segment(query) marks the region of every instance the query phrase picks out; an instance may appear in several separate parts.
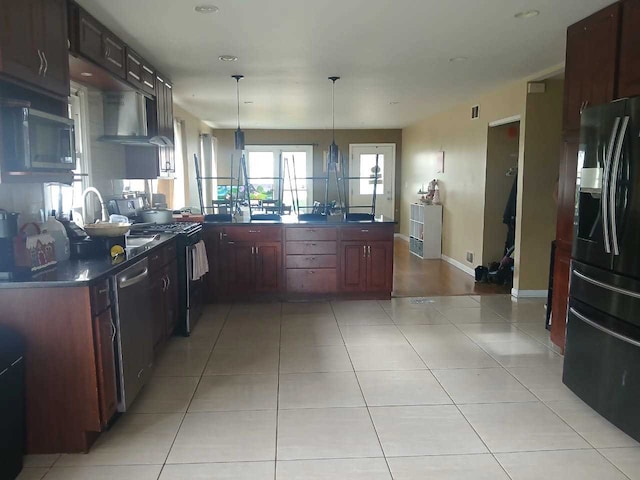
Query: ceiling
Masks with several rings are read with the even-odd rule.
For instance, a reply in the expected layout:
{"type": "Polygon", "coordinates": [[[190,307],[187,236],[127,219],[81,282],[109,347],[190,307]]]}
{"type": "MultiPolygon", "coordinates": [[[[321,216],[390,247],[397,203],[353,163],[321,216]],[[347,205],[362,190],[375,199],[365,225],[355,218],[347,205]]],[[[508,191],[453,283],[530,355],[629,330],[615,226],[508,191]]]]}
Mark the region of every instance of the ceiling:
{"type": "Polygon", "coordinates": [[[174,81],[176,103],[216,128],[236,128],[236,98],[234,73],[247,77],[241,82],[241,123],[243,128],[331,128],[331,74],[343,77],[336,85],[336,128],[401,128],[460,102],[473,102],[475,96],[501,85],[563,63],[566,27],[613,2],[610,0],[214,0],[78,0],[82,5],[174,81]],[[216,4],[220,11],[212,14],[196,14],[194,7],[201,4],[216,4]],[[541,15],[527,19],[515,19],[516,12],[537,9],[541,15]],[[220,62],[218,57],[229,53],[240,58],[235,62],[220,62]],[[467,57],[467,61],[449,62],[450,57],[467,57]]]}

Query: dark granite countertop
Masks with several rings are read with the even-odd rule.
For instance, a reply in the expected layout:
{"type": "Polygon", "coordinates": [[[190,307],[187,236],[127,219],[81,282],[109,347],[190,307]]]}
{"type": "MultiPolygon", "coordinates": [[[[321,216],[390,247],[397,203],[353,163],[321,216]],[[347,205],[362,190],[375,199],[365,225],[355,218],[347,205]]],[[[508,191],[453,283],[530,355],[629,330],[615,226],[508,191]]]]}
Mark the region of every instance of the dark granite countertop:
{"type": "Polygon", "coordinates": [[[87,286],[95,282],[116,274],[176,238],[174,234],[160,234],[158,240],[153,241],[141,248],[135,249],[127,255],[114,260],[108,255],[89,259],[68,261],[59,263],[53,268],[23,277],[0,281],[0,289],[21,288],[42,288],[75,287],[87,286]]]}
{"type": "Polygon", "coordinates": [[[342,215],[329,216],[326,220],[319,221],[315,220],[300,220],[297,215],[283,215],[280,220],[272,220],[252,219],[240,217],[230,221],[215,221],[211,222],[205,221],[203,225],[206,227],[208,225],[216,226],[225,225],[306,225],[329,226],[341,226],[369,224],[397,224],[398,222],[381,215],[376,217],[373,221],[369,220],[359,221],[346,221],[342,215]]]}

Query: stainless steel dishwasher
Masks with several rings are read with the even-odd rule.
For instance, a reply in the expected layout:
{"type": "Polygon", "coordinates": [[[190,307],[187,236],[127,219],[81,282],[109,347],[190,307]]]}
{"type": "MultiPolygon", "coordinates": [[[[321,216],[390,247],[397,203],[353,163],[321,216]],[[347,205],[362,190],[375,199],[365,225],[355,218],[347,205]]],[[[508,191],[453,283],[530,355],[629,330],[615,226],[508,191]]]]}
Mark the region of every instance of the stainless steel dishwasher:
{"type": "Polygon", "coordinates": [[[153,364],[153,355],[151,285],[149,277],[148,260],[145,258],[124,270],[113,278],[115,295],[115,314],[117,339],[116,350],[119,375],[118,410],[124,412],[128,410],[150,375],[153,364]]]}

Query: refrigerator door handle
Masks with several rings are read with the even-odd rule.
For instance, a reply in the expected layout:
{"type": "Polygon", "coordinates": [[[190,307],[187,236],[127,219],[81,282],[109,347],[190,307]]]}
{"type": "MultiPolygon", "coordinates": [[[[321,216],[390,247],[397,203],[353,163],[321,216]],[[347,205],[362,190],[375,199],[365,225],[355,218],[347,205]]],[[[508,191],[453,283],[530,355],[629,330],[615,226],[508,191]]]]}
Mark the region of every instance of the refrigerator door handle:
{"type": "Polygon", "coordinates": [[[576,270],[572,270],[574,275],[582,280],[594,285],[610,291],[616,293],[638,299],[640,299],[640,293],[624,289],[610,285],[587,276],[576,270]]]}
{"type": "Polygon", "coordinates": [[[608,204],[609,194],[610,172],[615,142],[621,119],[620,117],[616,117],[612,131],[608,149],[605,158],[604,167],[603,184],[601,198],[602,217],[603,227],[603,235],[605,250],[606,253],[611,254],[611,245],[609,229],[609,211],[608,204]]]}
{"type": "Polygon", "coordinates": [[[604,333],[624,342],[632,345],[640,348],[640,342],[606,328],[591,320],[586,317],[578,312],[572,307],[569,308],[570,312],[578,319],[592,327],[597,329],[604,333]]]}
{"type": "Polygon", "coordinates": [[[617,229],[616,206],[616,199],[618,183],[618,177],[620,166],[623,146],[629,123],[630,117],[626,116],[623,120],[620,135],[619,135],[616,147],[614,160],[611,169],[612,178],[610,182],[609,199],[609,203],[611,227],[611,236],[613,247],[613,252],[616,256],[620,255],[617,229]]]}

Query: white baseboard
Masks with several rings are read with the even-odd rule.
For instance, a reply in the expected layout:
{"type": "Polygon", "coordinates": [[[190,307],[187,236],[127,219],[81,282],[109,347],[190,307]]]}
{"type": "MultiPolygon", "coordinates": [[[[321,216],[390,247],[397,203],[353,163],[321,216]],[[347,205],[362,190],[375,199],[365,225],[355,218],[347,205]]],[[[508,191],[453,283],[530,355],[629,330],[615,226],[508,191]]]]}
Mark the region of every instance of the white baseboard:
{"type": "Polygon", "coordinates": [[[454,259],[443,254],[444,255],[441,255],[442,260],[452,265],[475,278],[475,270],[454,259]]]}
{"type": "Polygon", "coordinates": [[[403,234],[399,233],[395,233],[394,235],[395,237],[407,242],[408,244],[410,240],[410,238],[409,237],[403,234]]]}
{"type": "Polygon", "coordinates": [[[548,290],[519,290],[512,287],[511,295],[516,298],[547,298],[548,294],[548,290]]]}

